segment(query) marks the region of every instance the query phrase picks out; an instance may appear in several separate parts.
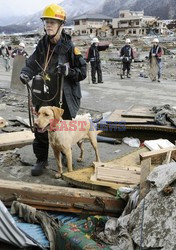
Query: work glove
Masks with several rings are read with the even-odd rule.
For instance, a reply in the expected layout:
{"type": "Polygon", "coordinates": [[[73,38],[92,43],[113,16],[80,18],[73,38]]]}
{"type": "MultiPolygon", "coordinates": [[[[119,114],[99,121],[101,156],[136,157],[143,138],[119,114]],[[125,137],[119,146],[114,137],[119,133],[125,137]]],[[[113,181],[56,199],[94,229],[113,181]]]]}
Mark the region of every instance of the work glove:
{"type": "Polygon", "coordinates": [[[69,73],[69,66],[66,64],[58,64],[57,69],[58,69],[58,73],[62,75],[67,76],[69,73]]]}
{"type": "Polygon", "coordinates": [[[29,76],[24,73],[21,73],[20,75],[20,79],[23,84],[27,84],[30,80],[29,76]]]}

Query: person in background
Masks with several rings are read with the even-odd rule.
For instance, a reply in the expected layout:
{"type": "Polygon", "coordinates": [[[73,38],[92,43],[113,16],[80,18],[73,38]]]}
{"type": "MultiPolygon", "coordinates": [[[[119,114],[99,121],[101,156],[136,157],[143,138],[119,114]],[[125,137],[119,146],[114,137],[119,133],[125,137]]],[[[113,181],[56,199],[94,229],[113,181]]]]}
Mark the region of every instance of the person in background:
{"type": "MultiPolygon", "coordinates": [[[[86,62],[83,58],[78,48],[73,45],[70,35],[65,33],[63,27],[66,20],[66,14],[63,8],[56,4],[51,4],[46,6],[41,16],[46,34],[40,39],[32,55],[26,60],[26,66],[21,70],[20,78],[23,84],[27,84],[33,78],[33,89],[40,88],[36,90],[41,93],[39,99],[33,100],[33,105],[35,108],[36,113],[41,106],[52,106],[61,107],[64,111],[62,118],[65,119],[70,120],[76,116],[80,106],[81,94],[80,81],[86,79],[86,62]],[[62,79],[64,81],[62,87],[62,79]]],[[[33,144],[33,150],[37,160],[31,171],[32,176],[38,176],[42,174],[44,169],[47,164],[49,144],[48,137],[48,132],[40,133],[36,128],[35,133],[35,138],[33,144]]]]}
{"type": "Polygon", "coordinates": [[[120,56],[122,60],[123,66],[123,73],[121,77],[123,79],[125,76],[125,72],[127,69],[127,78],[130,78],[130,73],[131,63],[134,59],[133,49],[132,49],[131,45],[131,41],[128,37],[125,42],[125,46],[123,47],[122,48],[120,52],[120,56]]]}
{"type": "Polygon", "coordinates": [[[0,57],[4,58],[3,59],[4,64],[6,71],[10,71],[10,53],[8,48],[5,43],[5,41],[3,41],[1,42],[0,53],[0,57]]]}
{"type": "Polygon", "coordinates": [[[27,58],[28,58],[28,54],[25,50],[25,46],[24,42],[20,42],[19,45],[19,47],[14,49],[11,54],[12,59],[13,58],[18,55],[21,55],[27,58]]]}
{"type": "Polygon", "coordinates": [[[91,74],[92,82],[93,84],[97,84],[96,77],[96,72],[98,76],[98,83],[103,83],[102,75],[101,64],[100,55],[99,51],[103,51],[109,48],[114,46],[112,44],[106,45],[100,45],[97,37],[96,37],[92,39],[90,48],[89,49],[87,55],[87,59],[86,57],[87,62],[90,62],[91,66],[91,74]]]}
{"type": "MultiPolygon", "coordinates": [[[[155,38],[152,43],[153,44],[151,49],[150,50],[149,55],[149,59],[151,62],[152,58],[156,58],[156,60],[158,68],[158,82],[160,82],[161,74],[162,66],[162,62],[161,57],[163,53],[162,54],[162,49],[159,45],[159,41],[158,38],[155,38]]],[[[153,81],[156,81],[156,79],[153,79],[153,81]]]]}

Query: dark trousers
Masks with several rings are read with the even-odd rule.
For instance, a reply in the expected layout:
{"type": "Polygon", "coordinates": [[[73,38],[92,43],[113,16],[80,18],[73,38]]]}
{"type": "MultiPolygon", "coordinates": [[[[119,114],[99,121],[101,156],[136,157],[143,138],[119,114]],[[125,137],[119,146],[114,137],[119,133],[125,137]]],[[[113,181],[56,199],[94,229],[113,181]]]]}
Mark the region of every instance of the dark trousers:
{"type": "Polygon", "coordinates": [[[101,62],[91,62],[91,72],[92,82],[96,82],[96,73],[97,71],[98,78],[98,82],[102,82],[102,73],[101,66],[101,62]]]}
{"type": "Polygon", "coordinates": [[[123,73],[124,75],[126,70],[127,70],[127,74],[129,74],[130,70],[131,62],[123,62],[123,73]]]}
{"type": "MultiPolygon", "coordinates": [[[[49,141],[48,136],[48,132],[40,133],[36,130],[34,136],[35,134],[35,138],[33,142],[33,151],[38,161],[46,161],[48,159],[49,141]]],[[[72,118],[66,102],[64,96],[63,99],[63,103],[62,108],[64,109],[64,113],[62,117],[65,120],[71,120],[72,118]]],[[[53,106],[52,104],[51,106],[53,106]]]]}

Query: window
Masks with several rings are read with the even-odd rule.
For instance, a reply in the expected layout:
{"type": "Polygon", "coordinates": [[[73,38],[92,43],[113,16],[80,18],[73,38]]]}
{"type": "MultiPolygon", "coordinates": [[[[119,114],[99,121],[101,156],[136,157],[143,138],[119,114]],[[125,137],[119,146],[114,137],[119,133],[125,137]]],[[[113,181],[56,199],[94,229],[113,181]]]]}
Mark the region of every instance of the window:
{"type": "Polygon", "coordinates": [[[80,23],[79,19],[78,21],[77,19],[75,22],[75,25],[79,25],[80,23]]]}
{"type": "Polygon", "coordinates": [[[139,25],[139,21],[136,21],[136,25],[139,25]]]}
{"type": "Polygon", "coordinates": [[[136,30],[133,30],[133,34],[136,34],[136,30]]]}
{"type": "Polygon", "coordinates": [[[82,25],[86,25],[86,20],[82,20],[82,25]]]}
{"type": "Polygon", "coordinates": [[[86,30],[82,30],[82,34],[86,34],[86,30]]]}
{"type": "Polygon", "coordinates": [[[120,16],[122,18],[124,18],[125,14],[124,16],[124,13],[121,13],[120,16]]]}

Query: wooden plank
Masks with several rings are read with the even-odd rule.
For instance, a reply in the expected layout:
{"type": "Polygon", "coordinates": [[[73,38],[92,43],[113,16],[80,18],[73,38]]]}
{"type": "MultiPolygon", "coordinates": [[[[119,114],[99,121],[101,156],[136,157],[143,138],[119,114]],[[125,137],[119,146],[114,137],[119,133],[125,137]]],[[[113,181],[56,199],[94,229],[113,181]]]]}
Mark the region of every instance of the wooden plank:
{"type": "MultiPolygon", "coordinates": [[[[106,211],[110,211],[111,216],[112,215],[111,211],[115,208],[117,214],[123,209],[125,204],[121,199],[117,200],[113,195],[103,192],[91,190],[86,189],[72,188],[58,186],[45,185],[29,183],[4,180],[0,179],[0,198],[2,201],[10,199],[14,196],[15,199],[38,208],[45,210],[61,211],[83,213],[81,212],[85,212],[85,209],[81,209],[74,206],[79,203],[86,205],[87,203],[90,207],[94,205],[98,206],[96,202],[97,198],[101,200],[105,207],[106,211]]],[[[101,211],[92,211],[86,210],[89,213],[93,214],[97,213],[101,213],[101,211]]]]}
{"type": "Polygon", "coordinates": [[[121,168],[111,168],[111,172],[109,168],[103,167],[97,167],[96,170],[96,176],[97,180],[101,180],[113,182],[117,183],[134,184],[139,184],[140,180],[140,173],[135,172],[137,171],[123,169],[121,168]]]}
{"type": "Polygon", "coordinates": [[[151,162],[154,163],[161,164],[164,160],[165,158],[166,160],[166,156],[169,151],[171,151],[171,156],[169,157],[175,160],[176,160],[176,148],[171,147],[171,148],[162,149],[158,150],[148,151],[150,152],[144,152],[140,153],[140,159],[141,161],[148,158],[151,158],[151,162]]]}
{"type": "Polygon", "coordinates": [[[128,171],[128,170],[133,171],[134,171],[139,174],[140,174],[141,168],[142,167],[135,165],[137,166],[133,165],[133,162],[131,163],[132,165],[128,165],[128,164],[126,165],[124,161],[124,163],[120,162],[121,163],[115,162],[111,162],[111,161],[109,162],[93,162],[93,164],[96,170],[97,167],[102,167],[110,169],[108,170],[115,169],[122,169],[128,171]]]}
{"type": "Polygon", "coordinates": [[[138,117],[143,118],[154,118],[155,113],[154,112],[149,110],[150,108],[151,107],[146,107],[133,105],[131,106],[127,109],[128,110],[122,112],[122,116],[125,117],[136,117],[140,118],[138,117]]]}
{"type": "Polygon", "coordinates": [[[126,117],[122,116],[122,112],[123,114],[124,110],[115,110],[108,118],[106,122],[108,123],[121,122],[128,124],[139,124],[154,123],[154,119],[153,118],[139,117],[126,117]]]}
{"type": "Polygon", "coordinates": [[[18,147],[22,147],[26,145],[28,145],[32,143],[34,139],[34,134],[29,130],[24,130],[26,131],[14,132],[10,133],[6,133],[0,134],[0,150],[6,150],[18,147]]]}
{"type": "MultiPolygon", "coordinates": [[[[88,167],[86,168],[81,168],[72,172],[63,173],[62,178],[68,183],[79,187],[91,189],[95,190],[99,190],[103,191],[116,195],[117,189],[125,185],[124,183],[115,183],[107,181],[100,181],[95,178],[94,169],[93,167],[88,167]]],[[[143,152],[148,152],[149,150],[145,147],[141,147],[143,148],[134,149],[134,151],[132,152],[119,157],[111,161],[104,163],[100,163],[101,166],[101,164],[105,164],[105,166],[109,166],[108,165],[113,167],[117,166],[121,167],[125,169],[137,169],[139,172],[140,164],[139,154],[143,152]]],[[[94,165],[96,166],[97,163],[95,161],[94,165]]],[[[135,185],[130,185],[131,187],[135,185]]]]}
{"type": "Polygon", "coordinates": [[[164,164],[168,164],[170,162],[172,153],[171,151],[170,151],[166,153],[166,158],[163,163],[164,164]]]}
{"type": "Polygon", "coordinates": [[[139,202],[144,198],[149,191],[150,187],[150,186],[149,182],[146,181],[149,174],[150,174],[151,168],[151,158],[148,158],[141,161],[141,168],[140,185],[140,191],[139,202]]]}

